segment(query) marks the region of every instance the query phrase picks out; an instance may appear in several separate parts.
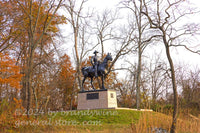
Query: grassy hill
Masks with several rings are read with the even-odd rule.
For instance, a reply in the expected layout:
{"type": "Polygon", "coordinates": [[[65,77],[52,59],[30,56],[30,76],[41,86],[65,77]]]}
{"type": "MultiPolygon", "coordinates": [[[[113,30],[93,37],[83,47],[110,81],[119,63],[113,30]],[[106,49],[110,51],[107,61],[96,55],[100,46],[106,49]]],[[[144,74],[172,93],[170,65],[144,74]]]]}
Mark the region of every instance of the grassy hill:
{"type": "MultiPolygon", "coordinates": [[[[90,110],[72,111],[58,112],[48,111],[47,115],[40,116],[36,119],[28,120],[19,120],[15,122],[15,129],[9,130],[16,132],[28,132],[39,133],[43,132],[60,133],[65,133],[65,132],[69,133],[71,132],[76,133],[83,132],[116,133],[125,133],[123,132],[132,133],[130,132],[137,133],[144,133],[153,131],[154,129],[161,128],[169,131],[171,126],[171,116],[170,116],[155,112],[147,112],[128,110],[100,109],[102,110],[90,110]]],[[[200,127],[199,120],[189,120],[191,119],[183,120],[178,119],[178,128],[177,126],[178,132],[183,133],[187,132],[188,133],[196,133],[200,132],[200,127]]]]}

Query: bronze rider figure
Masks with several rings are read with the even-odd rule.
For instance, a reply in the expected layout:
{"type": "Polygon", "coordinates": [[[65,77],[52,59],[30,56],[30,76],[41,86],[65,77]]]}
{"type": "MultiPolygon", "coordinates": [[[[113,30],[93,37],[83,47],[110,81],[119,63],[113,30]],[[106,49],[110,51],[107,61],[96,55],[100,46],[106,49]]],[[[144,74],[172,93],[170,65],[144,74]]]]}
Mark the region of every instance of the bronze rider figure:
{"type": "Polygon", "coordinates": [[[99,52],[95,50],[93,54],[95,55],[93,56],[92,56],[91,60],[91,64],[92,64],[95,71],[95,78],[99,77],[98,76],[97,70],[98,64],[98,60],[97,53],[99,53],[99,52]]]}

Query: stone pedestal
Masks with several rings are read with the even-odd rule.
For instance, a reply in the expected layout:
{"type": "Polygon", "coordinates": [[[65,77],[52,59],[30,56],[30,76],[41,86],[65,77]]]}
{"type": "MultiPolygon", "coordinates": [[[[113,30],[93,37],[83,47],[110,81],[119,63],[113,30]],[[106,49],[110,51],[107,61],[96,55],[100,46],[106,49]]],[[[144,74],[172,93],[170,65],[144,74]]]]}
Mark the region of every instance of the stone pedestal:
{"type": "Polygon", "coordinates": [[[78,103],[77,110],[94,109],[102,109],[117,108],[117,103],[116,92],[115,90],[111,90],[107,89],[109,90],[103,90],[89,91],[79,92],[78,95],[78,103]]]}

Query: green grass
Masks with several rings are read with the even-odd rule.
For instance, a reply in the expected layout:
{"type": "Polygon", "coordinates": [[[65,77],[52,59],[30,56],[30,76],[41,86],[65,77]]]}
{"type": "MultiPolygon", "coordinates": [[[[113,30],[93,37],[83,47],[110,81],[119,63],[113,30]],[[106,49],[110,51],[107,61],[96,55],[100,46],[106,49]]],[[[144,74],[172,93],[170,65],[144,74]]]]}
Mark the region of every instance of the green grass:
{"type": "MultiPolygon", "coordinates": [[[[91,124],[89,123],[86,122],[97,122],[96,125],[117,124],[126,124],[135,123],[139,120],[141,113],[142,112],[129,110],[123,110],[101,109],[99,110],[89,110],[73,111],[61,112],[53,113],[49,113],[48,118],[49,118],[53,121],[65,120],[67,122],[77,122],[78,125],[84,125],[84,123],[85,121],[85,124],[91,124]]],[[[92,126],[92,124],[96,124],[95,123],[91,123],[92,126]]]]}
{"type": "MultiPolygon", "coordinates": [[[[99,110],[84,110],[78,111],[56,112],[51,112],[49,111],[46,115],[42,115],[36,118],[32,117],[28,119],[21,117],[15,118],[14,123],[12,123],[12,128],[8,128],[8,124],[4,131],[0,129],[0,132],[10,132],[10,133],[14,132],[25,133],[44,133],[42,132],[49,133],[87,133],[122,133],[126,132],[139,133],[146,133],[147,129],[151,129],[157,127],[165,129],[169,131],[171,126],[172,116],[156,112],[147,112],[128,110],[101,109],[99,110]],[[33,124],[25,123],[30,121],[35,124],[33,124]],[[19,125],[16,127],[17,123],[19,125]]],[[[200,133],[200,125],[199,120],[191,119],[193,120],[187,119],[178,119],[177,124],[177,133],[200,133]]]]}
{"type": "Polygon", "coordinates": [[[141,112],[138,111],[126,110],[102,109],[98,109],[100,110],[85,110],[77,111],[57,112],[48,112],[48,114],[39,118],[38,117],[39,124],[35,124],[34,126],[29,124],[24,126],[25,125],[21,125],[14,130],[17,132],[32,132],[36,133],[43,132],[73,132],[120,132],[128,131],[126,132],[131,132],[131,123],[137,123],[139,120],[141,116],[141,112]]]}

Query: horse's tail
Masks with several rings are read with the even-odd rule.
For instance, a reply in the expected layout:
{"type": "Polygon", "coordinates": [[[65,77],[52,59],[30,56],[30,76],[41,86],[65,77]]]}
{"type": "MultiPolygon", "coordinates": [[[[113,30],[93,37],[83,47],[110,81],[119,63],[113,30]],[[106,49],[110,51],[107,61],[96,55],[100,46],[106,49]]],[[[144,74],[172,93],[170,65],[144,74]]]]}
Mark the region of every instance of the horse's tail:
{"type": "Polygon", "coordinates": [[[82,74],[85,75],[85,73],[86,67],[82,67],[81,70],[82,74]]]}
{"type": "Polygon", "coordinates": [[[82,75],[83,73],[83,72],[85,68],[86,67],[82,67],[81,69],[82,75]]]}

